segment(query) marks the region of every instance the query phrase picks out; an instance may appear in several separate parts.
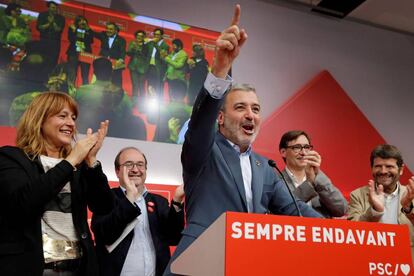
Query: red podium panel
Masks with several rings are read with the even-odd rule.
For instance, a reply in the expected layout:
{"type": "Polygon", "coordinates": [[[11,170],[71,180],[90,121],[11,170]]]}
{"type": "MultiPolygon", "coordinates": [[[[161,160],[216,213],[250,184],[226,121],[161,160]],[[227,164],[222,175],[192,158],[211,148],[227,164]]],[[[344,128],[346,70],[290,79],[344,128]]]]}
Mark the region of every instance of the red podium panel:
{"type": "Polygon", "coordinates": [[[306,218],[286,216],[265,215],[227,212],[219,217],[210,227],[173,262],[171,268],[174,273],[185,275],[285,275],[414,275],[410,249],[409,231],[407,226],[364,222],[355,222],[343,220],[306,218]]]}

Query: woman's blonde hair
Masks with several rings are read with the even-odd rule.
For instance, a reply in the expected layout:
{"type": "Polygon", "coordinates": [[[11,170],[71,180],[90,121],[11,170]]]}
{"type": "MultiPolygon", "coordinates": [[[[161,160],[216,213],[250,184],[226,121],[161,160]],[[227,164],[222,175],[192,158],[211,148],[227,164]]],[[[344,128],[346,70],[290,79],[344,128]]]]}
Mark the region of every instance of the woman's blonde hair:
{"type": "MultiPolygon", "coordinates": [[[[16,144],[17,147],[22,149],[30,158],[34,158],[46,153],[46,143],[42,131],[42,127],[44,123],[48,118],[57,114],[67,105],[77,118],[78,114],[78,106],[74,99],[68,95],[61,92],[44,92],[34,98],[20,119],[17,127],[16,144]]],[[[62,148],[59,155],[64,158],[71,152],[71,145],[65,146],[67,147],[62,148]]],[[[76,135],[76,127],[75,131],[74,135],[76,135]]]]}

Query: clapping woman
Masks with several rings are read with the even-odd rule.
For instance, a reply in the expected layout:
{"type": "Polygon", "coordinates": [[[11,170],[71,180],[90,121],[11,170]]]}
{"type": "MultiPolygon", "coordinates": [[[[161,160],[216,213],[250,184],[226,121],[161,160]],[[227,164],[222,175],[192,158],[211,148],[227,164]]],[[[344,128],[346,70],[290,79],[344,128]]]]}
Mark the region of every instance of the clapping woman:
{"type": "Polygon", "coordinates": [[[16,147],[7,146],[0,148],[0,275],[98,275],[96,258],[87,221],[87,206],[93,212],[104,215],[113,208],[113,199],[106,177],[96,156],[101,147],[108,128],[108,121],[102,122],[98,131],[94,133],[89,128],[85,137],[76,141],[76,119],[78,115],[77,103],[67,94],[56,92],[45,92],[35,98],[24,113],[17,127],[16,147]]]}

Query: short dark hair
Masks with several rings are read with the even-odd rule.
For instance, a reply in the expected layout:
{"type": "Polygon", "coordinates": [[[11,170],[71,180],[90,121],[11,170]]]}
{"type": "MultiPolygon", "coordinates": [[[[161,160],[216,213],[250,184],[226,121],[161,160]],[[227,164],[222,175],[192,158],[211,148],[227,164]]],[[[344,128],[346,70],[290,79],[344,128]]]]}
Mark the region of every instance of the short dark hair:
{"type": "Polygon", "coordinates": [[[94,73],[97,79],[100,80],[104,80],[106,81],[111,80],[112,74],[112,65],[111,61],[106,58],[102,57],[101,58],[97,58],[97,59],[93,61],[93,67],[94,73]]]}
{"type": "Polygon", "coordinates": [[[109,22],[106,22],[105,26],[112,25],[114,26],[116,31],[119,32],[120,30],[119,26],[115,23],[111,21],[107,21],[109,22]]]}
{"type": "Polygon", "coordinates": [[[75,17],[74,24],[77,28],[79,23],[83,18],[88,24],[88,22],[87,18],[81,15],[78,15],[75,17]]]}
{"type": "Polygon", "coordinates": [[[310,136],[304,131],[302,130],[292,130],[283,134],[280,141],[279,146],[279,150],[285,148],[287,148],[289,142],[293,140],[296,140],[298,137],[302,135],[306,137],[310,144],[311,142],[310,136]]]}
{"type": "Polygon", "coordinates": [[[159,31],[161,34],[162,37],[164,34],[164,30],[160,28],[155,28],[157,29],[154,29],[153,33],[156,33],[154,32],[159,31]]]}
{"type": "Polygon", "coordinates": [[[169,80],[168,83],[170,90],[170,99],[174,101],[183,101],[186,95],[187,89],[187,85],[186,81],[179,79],[175,79],[173,80],[169,80]]]}
{"type": "Polygon", "coordinates": [[[49,9],[50,5],[52,5],[52,4],[58,7],[59,5],[59,4],[53,1],[48,1],[47,0],[46,5],[49,9]]]}
{"type": "Polygon", "coordinates": [[[201,46],[203,45],[197,44],[193,44],[192,48],[194,53],[196,54],[198,58],[205,58],[205,52],[203,47],[201,46]]]}
{"type": "Polygon", "coordinates": [[[172,44],[173,44],[180,48],[181,49],[183,49],[183,44],[182,40],[178,39],[174,39],[172,42],[172,44]]]}
{"type": "Polygon", "coordinates": [[[137,30],[134,34],[134,38],[135,37],[138,35],[136,34],[143,33],[145,37],[146,35],[145,31],[141,30],[137,30]]]}
{"type": "Polygon", "coordinates": [[[397,160],[397,165],[400,169],[402,167],[404,162],[403,161],[402,155],[398,148],[392,145],[386,144],[382,145],[379,145],[373,149],[371,153],[370,160],[371,167],[373,167],[373,165],[375,158],[390,159],[392,158],[397,160]]]}
{"type": "Polygon", "coordinates": [[[4,11],[5,14],[10,16],[12,11],[14,11],[18,9],[20,9],[23,7],[19,4],[14,3],[10,3],[6,8],[4,11]]]}
{"type": "Polygon", "coordinates": [[[130,147],[126,147],[120,150],[116,156],[114,162],[115,169],[117,170],[119,169],[121,164],[119,162],[121,154],[125,151],[130,149],[135,150],[141,154],[142,154],[143,157],[145,161],[145,167],[147,170],[147,160],[145,154],[137,148],[132,146],[130,147]]]}

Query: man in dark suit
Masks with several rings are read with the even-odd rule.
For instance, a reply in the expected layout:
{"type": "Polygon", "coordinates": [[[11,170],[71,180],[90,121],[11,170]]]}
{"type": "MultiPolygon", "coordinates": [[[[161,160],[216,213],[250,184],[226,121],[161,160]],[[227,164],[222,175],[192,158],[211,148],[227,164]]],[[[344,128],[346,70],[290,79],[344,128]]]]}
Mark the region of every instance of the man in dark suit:
{"type": "Polygon", "coordinates": [[[50,56],[51,62],[51,67],[54,68],[58,63],[61,47],[61,36],[65,26],[65,18],[58,13],[58,4],[53,1],[47,1],[46,3],[48,10],[43,12],[39,13],[36,24],[36,27],[40,34],[40,40],[44,48],[48,50],[44,51],[50,56]]]}
{"type": "Polygon", "coordinates": [[[157,96],[162,99],[163,93],[163,83],[164,78],[167,68],[167,64],[165,60],[169,53],[169,48],[168,44],[164,40],[164,31],[158,28],[154,30],[154,31],[152,40],[148,42],[149,51],[150,59],[150,64],[148,69],[147,76],[148,84],[154,88],[157,96]]]}
{"type": "Polygon", "coordinates": [[[121,187],[112,189],[116,199],[115,206],[111,213],[103,216],[94,215],[92,219],[92,229],[95,235],[99,265],[101,275],[161,275],[167,265],[170,258],[169,245],[176,245],[181,237],[181,232],[184,226],[184,218],[182,202],[184,197],[183,187],[179,185],[174,195],[171,206],[164,197],[150,193],[146,190],[145,185],[147,166],[146,156],[136,148],[129,147],[121,150],[115,158],[115,169],[121,187]]]}
{"type": "Polygon", "coordinates": [[[106,31],[99,33],[95,33],[95,37],[99,39],[101,43],[101,46],[99,55],[116,61],[113,67],[114,71],[113,70],[112,82],[116,85],[122,88],[122,72],[125,67],[126,43],[125,39],[119,36],[119,27],[115,23],[111,22],[106,22],[106,31]]]}
{"type": "MultiPolygon", "coordinates": [[[[252,151],[251,146],[259,131],[261,121],[260,114],[260,104],[254,88],[249,85],[235,85],[226,93],[231,83],[227,75],[232,65],[247,37],[245,30],[238,27],[241,6],[237,5],[231,26],[222,32],[216,42],[217,47],[212,70],[208,75],[203,87],[196,100],[183,147],[181,156],[186,202],[187,225],[183,232],[183,236],[174,254],[173,259],[181,253],[215,221],[221,214],[227,211],[239,212],[280,214],[289,215],[298,215],[293,199],[289,195],[287,188],[268,164],[268,160],[252,151]],[[218,133],[214,130],[218,123],[218,133]]],[[[304,216],[315,217],[321,217],[318,213],[303,202],[297,201],[299,208],[304,216]]],[[[172,275],[168,268],[163,275],[172,275]]]]}

